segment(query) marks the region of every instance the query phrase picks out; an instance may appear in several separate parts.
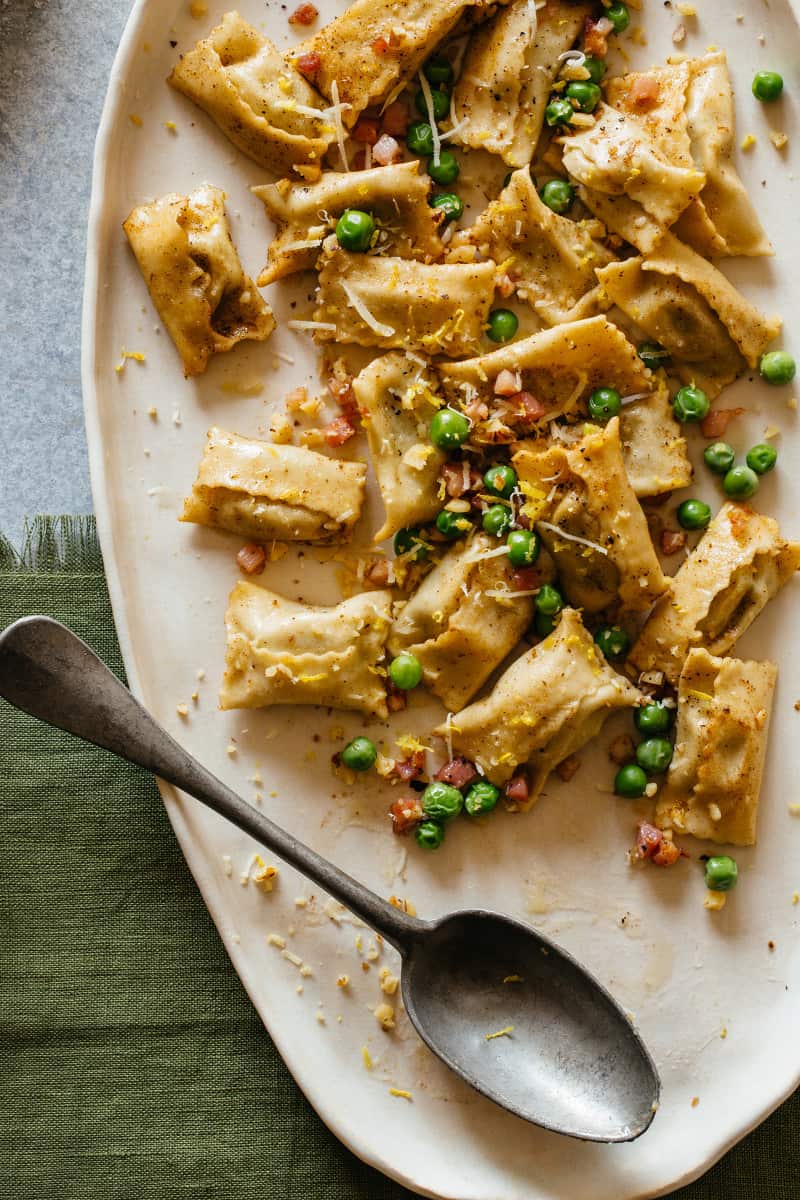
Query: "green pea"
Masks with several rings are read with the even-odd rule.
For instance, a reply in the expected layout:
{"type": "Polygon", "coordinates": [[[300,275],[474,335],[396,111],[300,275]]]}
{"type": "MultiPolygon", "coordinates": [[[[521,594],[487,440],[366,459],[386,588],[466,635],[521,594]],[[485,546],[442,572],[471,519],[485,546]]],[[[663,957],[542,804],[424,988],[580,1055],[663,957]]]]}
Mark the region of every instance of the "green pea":
{"type": "Polygon", "coordinates": [[[539,590],[535,599],[535,605],[538,612],[549,617],[553,617],[560,613],[564,607],[564,601],[559,591],[550,584],[543,584],[539,590]]]}
{"type": "Polygon", "coordinates": [[[599,84],[605,74],[607,69],[607,65],[605,61],[594,56],[586,56],[582,64],[589,73],[592,83],[599,84]]]}
{"type": "Polygon", "coordinates": [[[421,797],[421,805],[427,818],[441,822],[447,821],[458,815],[462,810],[464,801],[461,791],[449,784],[435,780],[427,786],[421,797]]]}
{"type": "Polygon", "coordinates": [[[638,731],[645,735],[662,734],[668,732],[672,725],[674,717],[673,711],[660,702],[653,702],[644,705],[634,710],[634,722],[638,731]]]}
{"type": "Polygon", "coordinates": [[[772,71],[758,71],[754,76],[752,83],[752,93],[759,100],[763,102],[774,102],[780,97],[783,90],[783,79],[780,74],[772,71]]]}
{"type": "Polygon", "coordinates": [[[411,690],[418,686],[422,679],[423,672],[421,663],[414,655],[408,652],[403,652],[393,659],[389,667],[389,676],[393,684],[399,689],[404,691],[411,690]]]}
{"type": "Polygon", "coordinates": [[[567,99],[574,102],[578,110],[584,113],[592,113],[601,99],[601,91],[598,85],[591,81],[571,81],[567,86],[564,93],[567,99]]]}
{"type": "Polygon", "coordinates": [[[453,67],[448,59],[441,55],[435,55],[426,62],[423,68],[423,72],[426,78],[435,85],[452,83],[454,74],[453,67]]]}
{"type": "Polygon", "coordinates": [[[746,457],[747,466],[759,475],[763,475],[771,471],[775,466],[777,459],[777,450],[770,444],[762,443],[756,445],[749,450],[746,457]]]}
{"type": "Polygon", "coordinates": [[[407,146],[410,152],[425,157],[430,156],[433,152],[433,138],[431,126],[427,121],[415,121],[408,126],[406,137],[407,146]]]}
{"type": "Polygon", "coordinates": [[[592,392],[588,400],[589,413],[594,420],[606,421],[619,414],[621,410],[621,395],[615,388],[603,387],[592,392]]]}
{"type": "Polygon", "coordinates": [[[460,171],[459,163],[454,153],[449,150],[441,150],[438,166],[431,157],[427,168],[429,176],[438,184],[444,186],[452,184],[458,178],[460,171]]]}
{"type": "Polygon", "coordinates": [[[345,746],[341,753],[341,761],[343,765],[353,770],[360,772],[366,771],[373,766],[377,758],[377,750],[373,742],[367,738],[362,736],[354,739],[345,746]]]}
{"type": "Polygon", "coordinates": [[[499,788],[487,781],[481,780],[472,784],[467,793],[464,800],[464,810],[470,816],[475,817],[491,811],[495,808],[501,794],[499,788]]]}
{"type": "Polygon", "coordinates": [[[678,506],[677,513],[677,521],[684,530],[697,530],[706,528],[710,522],[712,514],[710,506],[704,502],[696,499],[687,499],[678,506]]]}
{"type": "Polygon", "coordinates": [[[552,211],[558,214],[563,214],[569,210],[574,198],[574,188],[566,180],[554,179],[549,181],[544,185],[539,194],[543,203],[552,211]]]}
{"type": "Polygon", "coordinates": [[[464,208],[463,202],[459,196],[454,193],[445,192],[435,196],[430,202],[431,207],[444,212],[445,218],[445,224],[458,219],[462,216],[464,208]]]}
{"type": "Polygon", "coordinates": [[[504,343],[513,338],[517,331],[519,323],[516,313],[506,309],[496,309],[489,313],[487,335],[495,343],[504,343]]]}
{"type": "Polygon", "coordinates": [[[623,765],[617,773],[614,780],[614,790],[617,795],[626,798],[640,798],[644,793],[648,782],[646,773],[640,766],[634,763],[623,765]]]}
{"type": "Polygon", "coordinates": [[[675,417],[682,422],[698,422],[703,420],[708,413],[710,405],[708,397],[703,390],[694,386],[683,386],[676,394],[673,399],[673,409],[675,417]]]}
{"type": "Polygon", "coordinates": [[[650,774],[656,774],[663,773],[670,764],[673,754],[673,745],[669,740],[659,737],[650,737],[640,743],[636,748],[636,759],[638,764],[642,769],[650,774]]]}
{"type": "Polygon", "coordinates": [[[630,15],[627,7],[624,3],[618,2],[610,5],[605,11],[604,15],[611,21],[614,28],[614,32],[619,33],[623,32],[628,26],[630,22],[630,15]]]}
{"type": "Polygon", "coordinates": [[[735,453],[732,447],[723,441],[719,441],[707,446],[704,452],[704,462],[709,469],[716,474],[723,475],[727,473],[735,462],[735,453]]]}
{"type": "Polygon", "coordinates": [[[483,513],[482,524],[484,531],[488,534],[500,537],[505,536],[513,523],[513,516],[510,509],[506,506],[501,504],[495,504],[487,508],[483,513]]]}
{"type": "Polygon", "coordinates": [[[511,565],[516,568],[521,568],[533,565],[539,556],[540,546],[538,535],[532,531],[520,529],[509,532],[507,540],[508,555],[511,565]]]}
{"type": "Polygon", "coordinates": [[[468,418],[458,411],[448,407],[443,407],[434,414],[429,426],[429,436],[432,443],[439,449],[458,449],[470,434],[470,424],[468,418]]]}
{"type": "Polygon", "coordinates": [[[753,469],[746,465],[739,464],[731,468],[723,478],[723,489],[726,495],[734,499],[747,499],[753,496],[759,487],[759,477],[753,469]]]}
{"type": "Polygon", "coordinates": [[[553,615],[537,610],[534,620],[535,633],[542,638],[548,637],[554,630],[557,624],[557,614],[553,615]]]}
{"type": "Polygon", "coordinates": [[[645,341],[639,345],[637,352],[641,360],[648,369],[655,371],[671,363],[671,357],[668,351],[658,343],[650,341],[645,341]]]}
{"type": "Polygon", "coordinates": [[[557,98],[549,102],[545,110],[545,120],[548,126],[553,127],[570,124],[574,114],[574,109],[568,100],[564,98],[557,98]]]}
{"type": "Polygon", "coordinates": [[[366,252],[370,247],[371,241],[376,228],[375,222],[371,214],[357,209],[346,209],[338,219],[335,229],[338,242],[343,248],[352,252],[366,252]]]}
{"type": "Polygon", "coordinates": [[[453,539],[463,536],[471,530],[473,524],[464,513],[459,513],[444,509],[438,514],[435,522],[437,530],[449,539],[453,539]]]}
{"type": "Polygon", "coordinates": [[[517,475],[513,468],[504,464],[496,464],[488,469],[484,476],[484,485],[491,494],[507,499],[511,496],[517,484],[517,475]]]}
{"type": "Polygon", "coordinates": [[[395,535],[393,542],[394,553],[400,557],[417,548],[412,561],[422,561],[427,558],[429,548],[427,544],[421,537],[419,529],[414,527],[408,527],[399,530],[395,535]]]}
{"type": "Polygon", "coordinates": [[[763,354],[759,362],[759,371],[763,379],[771,385],[777,386],[789,384],[794,379],[796,371],[796,364],[792,356],[785,351],[773,351],[763,354]]]}
{"type": "Polygon", "coordinates": [[[422,848],[431,850],[439,848],[444,840],[445,832],[444,827],[436,821],[430,820],[420,822],[415,831],[415,839],[418,845],[422,848]]]}
{"type": "Polygon", "coordinates": [[[630,638],[626,631],[619,626],[601,626],[595,634],[594,640],[606,658],[618,658],[624,655],[630,647],[630,638]]]}
{"type": "MultiPolygon", "coordinates": [[[[450,107],[450,97],[448,92],[440,89],[431,89],[432,104],[434,117],[437,123],[441,121],[448,115],[450,107]]],[[[419,89],[416,94],[415,99],[416,108],[424,117],[429,118],[428,108],[423,90],[419,89]]]]}
{"type": "Polygon", "coordinates": [[[711,856],[705,863],[705,880],[706,886],[709,890],[723,892],[730,890],[735,887],[738,880],[738,867],[736,861],[728,855],[711,856]]]}

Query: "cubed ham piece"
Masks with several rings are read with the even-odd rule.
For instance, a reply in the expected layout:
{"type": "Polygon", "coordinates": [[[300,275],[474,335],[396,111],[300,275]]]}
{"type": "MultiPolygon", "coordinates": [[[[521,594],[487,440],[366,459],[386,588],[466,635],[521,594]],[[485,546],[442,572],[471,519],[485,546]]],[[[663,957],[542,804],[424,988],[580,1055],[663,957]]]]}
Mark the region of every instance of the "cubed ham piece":
{"type": "Polygon", "coordinates": [[[255,575],[263,573],[266,563],[266,552],[263,546],[253,542],[249,542],[242,546],[236,557],[237,563],[241,571],[247,575],[255,575]]]}
{"type": "Polygon", "coordinates": [[[663,555],[668,556],[676,553],[685,547],[687,540],[687,532],[682,530],[678,531],[677,530],[663,529],[660,535],[660,547],[663,555]]]}
{"type": "Polygon", "coordinates": [[[584,23],[583,51],[588,55],[604,59],[608,53],[608,36],[614,29],[613,23],[606,17],[602,17],[596,20],[587,16],[584,23]]]}
{"type": "Polygon", "coordinates": [[[512,572],[512,588],[516,591],[531,591],[540,587],[542,582],[541,573],[538,567],[534,566],[515,568],[512,572]]]}
{"type": "Polygon", "coordinates": [[[511,297],[514,293],[516,288],[516,284],[506,272],[496,277],[495,284],[496,290],[500,297],[507,299],[511,297]]]}
{"type": "Polygon", "coordinates": [[[389,811],[394,831],[397,835],[407,833],[423,819],[424,813],[418,798],[414,796],[410,797],[403,797],[395,801],[391,806],[389,811]]]}
{"type": "Polygon", "coordinates": [[[361,117],[355,126],[351,135],[355,141],[375,146],[379,138],[379,122],[375,119],[361,117]]]}
{"type": "Polygon", "coordinates": [[[405,691],[398,689],[389,681],[387,684],[387,707],[389,711],[395,713],[405,710],[407,703],[407,695],[405,691]]]}
{"type": "Polygon", "coordinates": [[[323,431],[326,443],[331,447],[340,447],[356,434],[356,429],[345,416],[337,416],[325,426],[323,431]]]}
{"type": "Polygon", "coordinates": [[[627,734],[620,734],[612,740],[608,748],[608,753],[610,760],[620,767],[629,762],[634,758],[635,750],[635,746],[632,738],[627,734]]]}
{"type": "Polygon", "coordinates": [[[468,492],[480,487],[482,483],[482,476],[465,461],[457,463],[445,463],[442,469],[442,475],[445,485],[446,494],[451,498],[458,498],[468,492]]]}
{"type": "Polygon", "coordinates": [[[483,422],[488,416],[489,410],[487,404],[483,401],[478,399],[474,399],[465,404],[464,409],[465,415],[474,423],[483,422]]]}
{"type": "Polygon", "coordinates": [[[383,132],[394,137],[402,137],[406,135],[410,119],[406,104],[398,100],[388,105],[382,117],[382,126],[383,132]]]}
{"type": "Polygon", "coordinates": [[[374,144],[372,154],[374,162],[383,166],[398,162],[402,157],[402,149],[398,141],[393,137],[387,134],[382,134],[376,143],[374,144]]]}
{"type": "Polygon", "coordinates": [[[318,53],[313,51],[299,55],[295,61],[295,65],[297,69],[305,78],[311,82],[316,82],[321,65],[321,58],[318,53]]]}
{"type": "Polygon", "coordinates": [[[299,5],[288,17],[288,23],[292,25],[309,26],[314,23],[319,14],[318,10],[314,4],[305,2],[299,5]]]}
{"type": "Polygon", "coordinates": [[[374,586],[380,588],[384,587],[389,583],[391,566],[390,561],[384,558],[380,558],[369,562],[365,568],[364,573],[364,580],[374,586]]]}
{"type": "Polygon", "coordinates": [[[504,787],[504,794],[510,807],[518,807],[525,804],[529,798],[530,790],[529,781],[526,772],[517,772],[504,787]]]}
{"type": "Polygon", "coordinates": [[[743,408],[727,409],[711,409],[701,423],[701,431],[704,437],[712,440],[722,437],[726,432],[729,422],[735,417],[741,415],[747,410],[743,408]]]}
{"type": "Polygon", "coordinates": [[[635,77],[630,89],[629,98],[631,103],[639,109],[644,110],[651,108],[658,102],[660,94],[660,83],[656,77],[644,74],[635,77]]]}
{"type": "Polygon", "coordinates": [[[656,865],[664,867],[668,867],[673,865],[682,857],[684,852],[671,840],[665,837],[662,841],[660,846],[652,856],[652,862],[656,865]]]}
{"type": "Polygon", "coordinates": [[[502,368],[495,380],[494,387],[494,394],[498,396],[509,397],[516,395],[522,390],[522,382],[520,372],[502,368]]]}
{"type": "Polygon", "coordinates": [[[569,782],[574,776],[579,769],[581,764],[577,755],[571,755],[555,766],[556,773],[562,781],[569,782]]]}
{"type": "Polygon", "coordinates": [[[435,779],[459,789],[464,789],[478,778],[478,772],[474,764],[465,757],[456,757],[443,765],[435,775],[435,779]]]}
{"type": "Polygon", "coordinates": [[[405,781],[410,781],[418,778],[423,774],[425,767],[425,756],[424,751],[413,751],[407,758],[400,760],[395,760],[394,767],[394,773],[401,779],[405,781]]]}
{"type": "Polygon", "coordinates": [[[645,859],[652,858],[661,846],[663,839],[663,834],[661,830],[647,822],[641,822],[637,828],[635,848],[635,854],[638,858],[645,859]]]}

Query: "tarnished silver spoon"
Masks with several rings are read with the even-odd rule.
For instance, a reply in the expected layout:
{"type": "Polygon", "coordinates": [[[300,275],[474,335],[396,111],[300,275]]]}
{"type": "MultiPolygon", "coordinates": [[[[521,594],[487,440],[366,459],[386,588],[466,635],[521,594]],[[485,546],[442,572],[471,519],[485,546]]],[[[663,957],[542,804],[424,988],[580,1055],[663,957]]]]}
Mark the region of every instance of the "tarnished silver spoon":
{"type": "Polygon", "coordinates": [[[410,918],[287,833],[220,782],[167,734],[84,642],[60,623],[40,615],[17,620],[0,635],[0,695],[26,712],[143,767],[209,806],[282,858],[354,912],[396,948],[402,956],[402,996],[409,1018],[428,1047],[477,1091],[523,1119],[562,1134],[593,1141],[612,1142],[634,1140],[649,1127],[657,1107],[660,1081],[650,1056],[622,1010],[603,987],[570,956],[532,928],[490,911],[459,911],[432,922],[410,918]]]}

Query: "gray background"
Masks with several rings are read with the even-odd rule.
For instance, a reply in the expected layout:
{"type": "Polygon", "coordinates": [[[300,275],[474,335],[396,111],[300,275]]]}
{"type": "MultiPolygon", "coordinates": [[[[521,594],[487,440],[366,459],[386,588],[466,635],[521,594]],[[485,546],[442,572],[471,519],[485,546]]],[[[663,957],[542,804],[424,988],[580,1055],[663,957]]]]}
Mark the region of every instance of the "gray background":
{"type": "Polygon", "coordinates": [[[0,0],[0,530],[17,540],[26,514],[88,511],[92,510],[83,422],[80,379],[80,327],[86,223],[94,139],[113,58],[132,0],[0,0]]]}

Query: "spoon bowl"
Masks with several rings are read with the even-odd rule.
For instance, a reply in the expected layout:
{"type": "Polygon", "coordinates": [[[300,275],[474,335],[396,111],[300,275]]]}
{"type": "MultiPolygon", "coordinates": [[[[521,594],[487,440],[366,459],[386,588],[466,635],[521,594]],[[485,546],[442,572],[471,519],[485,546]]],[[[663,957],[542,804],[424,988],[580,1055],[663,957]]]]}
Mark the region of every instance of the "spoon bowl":
{"type": "Polygon", "coordinates": [[[651,1059],[625,1014],[599,982],[566,953],[526,925],[492,912],[457,912],[436,922],[425,922],[401,912],[295,838],[237,795],[181,747],[154,719],[83,641],[62,625],[44,616],[19,619],[0,634],[0,695],[24,711],[152,771],[228,819],[335,897],[397,948],[403,960],[402,995],[410,1019],[426,1045],[477,1091],[528,1122],[580,1139],[609,1142],[632,1140],[646,1131],[658,1106],[659,1079],[651,1059]]]}

